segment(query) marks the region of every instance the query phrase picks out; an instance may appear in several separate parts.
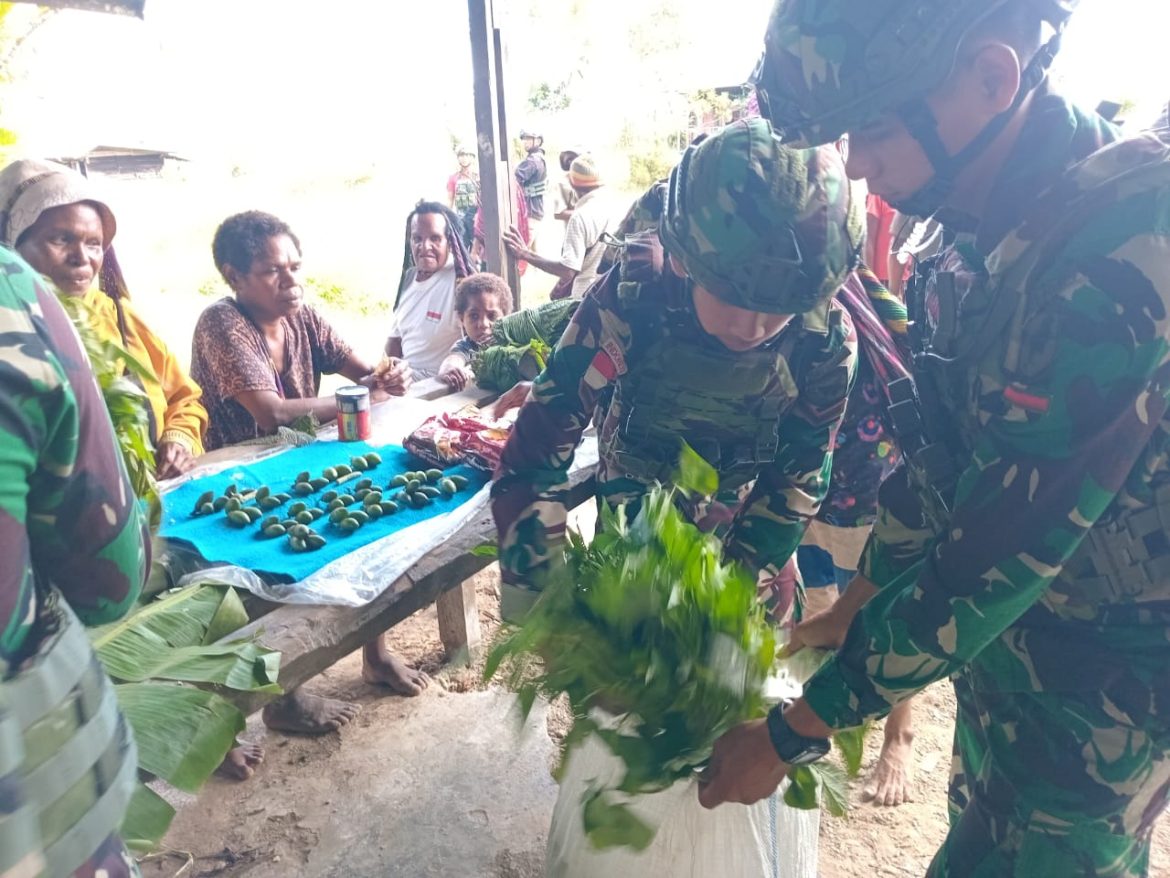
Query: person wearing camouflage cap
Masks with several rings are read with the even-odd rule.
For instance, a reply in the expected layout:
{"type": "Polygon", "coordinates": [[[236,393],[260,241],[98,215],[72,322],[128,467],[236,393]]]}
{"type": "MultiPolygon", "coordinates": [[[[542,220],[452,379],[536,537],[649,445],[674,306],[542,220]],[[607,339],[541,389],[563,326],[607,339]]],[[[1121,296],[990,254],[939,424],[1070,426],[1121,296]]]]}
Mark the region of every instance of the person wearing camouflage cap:
{"type": "Polygon", "coordinates": [[[764,120],[737,122],[687,150],[667,182],[645,196],[659,202],[659,223],[624,240],[618,264],[586,294],[520,412],[494,481],[492,507],[498,530],[503,578],[502,615],[513,620],[522,615],[538,595],[543,573],[562,549],[567,515],[561,497],[579,438],[597,410],[600,458],[597,475],[599,498],[612,506],[637,502],[655,481],[671,482],[684,440],[720,472],[718,503],[685,508],[693,520],[724,528],[729,553],[770,580],[788,563],[826,492],[835,437],[855,374],[857,351],[851,320],[832,296],[852,275],[863,240],[863,205],[854,199],[835,147],[798,151],[781,146],[764,120]]]}
{"type": "Polygon", "coordinates": [[[803,698],[763,722],[739,726],[718,742],[700,792],[701,803],[750,802],[770,793],[809,742],[880,716],[932,682],[952,678],[957,696],[956,757],[950,793],[951,831],[929,869],[932,876],[1138,876],[1148,874],[1151,826],[1170,798],[1170,173],[1170,132],[1160,128],[1121,140],[1111,124],[1070,104],[1037,78],[1074,4],[1014,0],[783,0],[774,9],[760,72],[761,106],[784,135],[813,143],[849,132],[848,171],[894,202],[934,201],[950,242],[916,277],[909,295],[916,395],[903,385],[894,411],[904,461],[882,486],[877,521],[837,625],[849,628],[843,647],[807,684],[803,698]]]}

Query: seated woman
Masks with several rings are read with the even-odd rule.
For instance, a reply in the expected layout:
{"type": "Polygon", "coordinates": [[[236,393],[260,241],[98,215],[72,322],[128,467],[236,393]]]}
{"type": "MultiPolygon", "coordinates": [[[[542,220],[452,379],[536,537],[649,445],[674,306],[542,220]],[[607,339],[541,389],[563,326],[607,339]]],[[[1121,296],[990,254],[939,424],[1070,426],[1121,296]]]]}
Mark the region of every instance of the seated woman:
{"type": "Polygon", "coordinates": [[[94,198],[90,182],[72,169],[45,161],[19,160],[0,170],[0,241],[18,252],[65,295],[81,299],[100,338],[120,345],[151,372],[141,381],[149,402],[150,432],[156,451],[156,475],[164,479],[179,475],[194,466],[194,458],[203,452],[202,434],[208,421],[198,388],[163,342],[131,308],[127,287],[111,246],[117,228],[114,214],[105,203],[94,198]]]}
{"type": "Polygon", "coordinates": [[[454,310],[456,283],[471,274],[470,258],[459,235],[460,219],[450,209],[436,202],[419,201],[407,219],[404,261],[386,352],[390,358],[404,358],[411,366],[413,379],[434,378],[452,345],[461,337],[460,321],[454,310]]]}
{"type": "MultiPolygon", "coordinates": [[[[236,295],[209,306],[198,319],[193,338],[192,372],[204,387],[209,415],[208,448],[216,448],[271,433],[307,414],[323,422],[337,417],[334,397],[318,397],[321,374],[338,373],[371,389],[372,402],[403,394],[411,382],[408,365],[395,359],[376,373],[368,362],[358,357],[319,314],[302,300],[300,241],[286,223],[265,212],[250,211],[231,216],[218,227],[211,245],[216,266],[236,295]]],[[[269,728],[315,735],[337,730],[356,716],[358,705],[303,693],[298,688],[267,706],[262,715],[269,728]]],[[[410,667],[389,651],[380,637],[366,645],[363,655],[363,679],[407,695],[418,695],[430,680],[426,674],[410,667]]]]}
{"type": "Polygon", "coordinates": [[[324,318],[305,302],[300,279],[301,251],[299,240],[286,223],[268,213],[250,211],[229,217],[217,228],[212,245],[214,262],[235,295],[210,305],[197,320],[192,343],[192,373],[203,388],[210,419],[207,447],[213,449],[266,435],[309,414],[322,423],[336,418],[335,398],[318,396],[322,374],[338,374],[370,388],[372,402],[405,393],[411,380],[405,363],[392,362],[388,371],[375,373],[372,364],[355,354],[324,318]]]}
{"type": "Polygon", "coordinates": [[[511,290],[500,277],[487,273],[476,273],[462,281],[457,285],[454,309],[462,325],[463,337],[452,346],[450,352],[440,366],[438,378],[456,390],[461,390],[475,382],[475,376],[470,367],[474,355],[484,349],[491,340],[493,323],[512,312],[513,302],[511,290]]]}

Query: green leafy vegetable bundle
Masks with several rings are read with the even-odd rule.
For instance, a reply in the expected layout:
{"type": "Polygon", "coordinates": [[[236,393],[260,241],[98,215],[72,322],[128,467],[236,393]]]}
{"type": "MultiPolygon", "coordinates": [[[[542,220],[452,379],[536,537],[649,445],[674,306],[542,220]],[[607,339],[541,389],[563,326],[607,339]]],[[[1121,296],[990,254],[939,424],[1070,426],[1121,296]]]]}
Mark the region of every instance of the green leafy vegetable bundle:
{"type": "MultiPolygon", "coordinates": [[[[755,577],[734,563],[724,561],[722,540],[695,527],[676,507],[678,488],[655,487],[643,497],[638,513],[628,521],[626,507],[613,511],[603,504],[597,535],[590,544],[571,532],[564,566],[550,575],[546,587],[521,626],[506,633],[491,652],[484,672],[489,679],[506,663],[507,683],[518,692],[522,714],[527,717],[537,697],[569,696],[574,722],[565,742],[566,754],[593,733],[624,763],[624,777],[611,789],[593,789],[583,804],[586,831],[595,846],[645,848],[656,833],[625,806],[613,801],[610,792],[637,795],[659,792],[698,771],[709,757],[715,740],[735,725],[767,714],[764,683],[776,667],[776,638],[758,598],[755,577]],[[592,706],[627,715],[618,725],[597,723],[592,706]]],[[[814,809],[822,800],[832,813],[844,814],[847,795],[845,774],[834,765],[794,767],[784,801],[794,808],[814,809]]],[[[677,482],[698,494],[712,495],[717,485],[716,473],[690,449],[685,449],[677,482]]],[[[857,773],[862,739],[851,737],[843,748],[850,773],[857,773]]]]}

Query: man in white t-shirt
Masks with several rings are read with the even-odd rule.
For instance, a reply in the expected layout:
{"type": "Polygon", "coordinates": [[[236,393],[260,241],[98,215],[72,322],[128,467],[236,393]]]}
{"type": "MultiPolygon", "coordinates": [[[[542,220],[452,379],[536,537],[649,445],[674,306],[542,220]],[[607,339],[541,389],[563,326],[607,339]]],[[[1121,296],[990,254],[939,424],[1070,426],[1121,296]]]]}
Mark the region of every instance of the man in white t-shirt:
{"type": "Polygon", "coordinates": [[[435,202],[419,202],[409,220],[409,251],[413,264],[404,273],[395,307],[386,350],[388,357],[408,360],[415,380],[434,377],[451,347],[462,335],[460,321],[455,312],[455,288],[458,280],[469,274],[469,261],[450,210],[435,202]]]}
{"type": "Polygon", "coordinates": [[[535,267],[557,277],[558,282],[551,295],[553,299],[569,297],[581,298],[597,278],[597,270],[607,244],[601,238],[615,218],[615,206],[591,156],[582,154],[571,162],[568,181],[579,198],[567,223],[560,258],[555,260],[543,257],[528,248],[516,229],[510,228],[504,235],[505,244],[515,258],[525,260],[535,267]]]}

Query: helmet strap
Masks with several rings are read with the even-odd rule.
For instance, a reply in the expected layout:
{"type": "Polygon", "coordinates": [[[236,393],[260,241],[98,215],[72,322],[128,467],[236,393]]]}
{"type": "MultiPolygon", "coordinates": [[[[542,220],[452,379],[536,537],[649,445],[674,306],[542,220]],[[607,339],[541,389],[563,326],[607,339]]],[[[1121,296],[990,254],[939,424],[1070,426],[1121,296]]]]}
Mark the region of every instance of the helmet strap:
{"type": "Polygon", "coordinates": [[[1038,52],[1023,72],[1020,85],[1012,105],[994,118],[961,150],[953,156],[949,154],[939,135],[937,119],[924,98],[918,98],[901,105],[895,112],[912,137],[919,143],[934,169],[934,175],[921,189],[906,198],[890,204],[901,213],[925,218],[931,216],[940,209],[952,192],[959,175],[998,138],[1029,95],[1042,84],[1046,77],[1048,69],[1060,48],[1061,35],[1058,31],[1038,52]]]}

